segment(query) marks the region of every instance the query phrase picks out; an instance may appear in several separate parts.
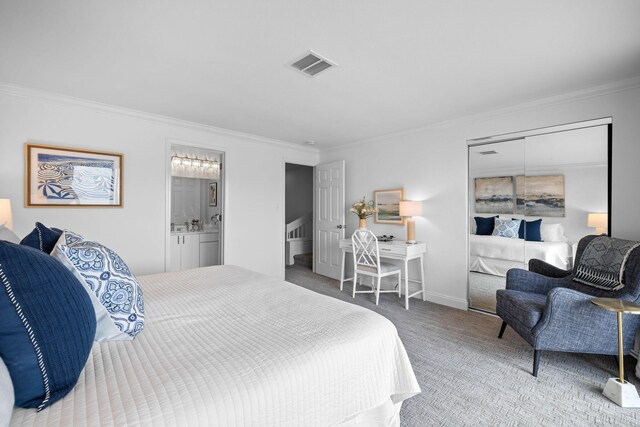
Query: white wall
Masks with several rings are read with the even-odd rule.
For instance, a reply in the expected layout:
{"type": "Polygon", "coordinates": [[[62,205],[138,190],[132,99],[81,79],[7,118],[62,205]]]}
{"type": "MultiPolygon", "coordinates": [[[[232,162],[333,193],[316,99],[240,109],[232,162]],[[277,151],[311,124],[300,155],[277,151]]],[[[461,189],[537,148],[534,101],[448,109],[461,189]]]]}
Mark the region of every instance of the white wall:
{"type": "MultiPolygon", "coordinates": [[[[342,159],[346,160],[346,197],[347,205],[363,195],[371,198],[375,189],[404,187],[407,199],[424,200],[424,218],[416,218],[417,238],[427,242],[426,275],[429,300],[462,308],[467,307],[467,183],[467,140],[471,139],[611,116],[613,120],[612,236],[640,240],[640,229],[637,225],[637,216],[640,199],[637,183],[640,179],[640,168],[636,165],[640,155],[640,88],[636,79],[623,90],[602,88],[577,94],[570,99],[555,99],[456,121],[441,126],[393,135],[321,153],[321,162],[327,162],[342,159]]],[[[375,232],[404,236],[405,230],[398,226],[384,226],[370,222],[370,226],[375,232]]],[[[347,214],[347,236],[357,227],[355,214],[347,214]]]]}
{"type": "Polygon", "coordinates": [[[120,110],[24,90],[0,90],[0,198],[11,198],[13,208],[15,232],[22,236],[32,230],[35,220],[47,225],[71,229],[85,236],[102,242],[118,252],[136,274],[165,271],[165,236],[169,221],[166,210],[167,172],[167,141],[224,151],[227,183],[225,229],[225,263],[244,266],[268,275],[284,276],[284,196],[284,160],[297,160],[302,163],[315,164],[318,156],[315,151],[286,144],[268,143],[262,139],[172,120],[151,119],[149,115],[124,112],[120,110]],[[24,208],[24,144],[27,140],[64,146],[124,153],[124,208],[24,208]]]}
{"type": "Polygon", "coordinates": [[[288,223],[313,211],[313,168],[308,166],[300,165],[287,165],[286,174],[286,197],[285,222],[288,223]]]}

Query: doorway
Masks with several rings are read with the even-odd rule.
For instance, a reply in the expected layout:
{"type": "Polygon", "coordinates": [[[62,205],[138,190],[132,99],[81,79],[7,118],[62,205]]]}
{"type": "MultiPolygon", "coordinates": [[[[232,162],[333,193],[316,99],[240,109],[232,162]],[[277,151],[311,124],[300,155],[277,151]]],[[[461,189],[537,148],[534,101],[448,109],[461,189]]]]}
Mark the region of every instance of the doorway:
{"type": "Polygon", "coordinates": [[[166,271],[177,271],[223,264],[224,221],[224,152],[196,147],[171,144],[169,162],[170,176],[168,196],[169,228],[168,235],[166,271]]]}
{"type": "Polygon", "coordinates": [[[313,167],[299,164],[285,163],[285,270],[298,269],[313,270],[313,167]]]}

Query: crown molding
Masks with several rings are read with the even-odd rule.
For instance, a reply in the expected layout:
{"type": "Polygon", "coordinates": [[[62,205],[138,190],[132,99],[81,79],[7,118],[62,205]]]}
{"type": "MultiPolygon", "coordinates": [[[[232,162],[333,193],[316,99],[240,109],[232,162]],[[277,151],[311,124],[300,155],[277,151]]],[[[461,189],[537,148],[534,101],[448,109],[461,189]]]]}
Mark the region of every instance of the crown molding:
{"type": "Polygon", "coordinates": [[[55,104],[70,106],[90,111],[95,111],[112,115],[138,119],[202,131],[216,133],[249,140],[258,143],[264,143],[279,147],[317,154],[319,150],[315,147],[304,146],[291,142],[268,138],[253,134],[213,126],[132,109],[112,105],[42,90],[22,86],[0,83],[0,94],[38,100],[55,104]]]}
{"type": "Polygon", "coordinates": [[[319,152],[325,153],[368,144],[426,131],[441,130],[470,123],[486,120],[500,116],[533,110],[543,107],[548,107],[591,98],[633,89],[640,87],[640,75],[628,79],[612,82],[606,84],[588,88],[517,104],[480,113],[472,114],[448,120],[434,122],[421,127],[409,129],[355,141],[337,146],[323,149],[319,152]]]}

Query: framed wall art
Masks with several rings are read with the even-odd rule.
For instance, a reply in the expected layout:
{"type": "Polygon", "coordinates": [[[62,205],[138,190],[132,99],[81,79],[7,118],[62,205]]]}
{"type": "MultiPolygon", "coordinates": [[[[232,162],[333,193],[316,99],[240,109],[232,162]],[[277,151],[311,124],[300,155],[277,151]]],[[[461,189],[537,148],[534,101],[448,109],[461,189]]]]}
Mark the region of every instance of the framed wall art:
{"type": "Polygon", "coordinates": [[[405,221],[404,217],[400,216],[400,211],[399,207],[400,201],[404,200],[404,189],[396,189],[394,190],[379,190],[374,192],[374,205],[377,210],[374,216],[374,222],[376,223],[404,225],[405,221]]]}
{"type": "Polygon", "coordinates": [[[25,192],[25,207],[123,207],[123,154],[32,144],[26,143],[25,148],[26,167],[25,192]]]}
{"type": "Polygon", "coordinates": [[[209,206],[212,207],[217,207],[217,182],[210,182],[209,185],[209,206]]]}
{"type": "Polygon", "coordinates": [[[475,178],[475,209],[476,213],[507,214],[513,214],[514,210],[514,200],[513,196],[514,190],[513,176],[504,176],[502,177],[495,177],[475,178]]]}

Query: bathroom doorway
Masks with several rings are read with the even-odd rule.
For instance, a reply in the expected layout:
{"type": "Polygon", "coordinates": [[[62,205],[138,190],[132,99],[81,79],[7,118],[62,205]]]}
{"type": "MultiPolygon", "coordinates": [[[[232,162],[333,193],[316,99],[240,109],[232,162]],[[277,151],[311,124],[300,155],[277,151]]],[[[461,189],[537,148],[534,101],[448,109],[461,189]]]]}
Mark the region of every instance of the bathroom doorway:
{"type": "Polygon", "coordinates": [[[166,271],[178,271],[224,264],[224,248],[224,152],[196,147],[175,144],[171,144],[169,160],[170,177],[168,195],[168,206],[169,226],[167,232],[167,242],[166,271]]]}
{"type": "Polygon", "coordinates": [[[285,163],[285,271],[289,271],[294,268],[308,270],[313,270],[313,167],[299,164],[285,163]]]}

